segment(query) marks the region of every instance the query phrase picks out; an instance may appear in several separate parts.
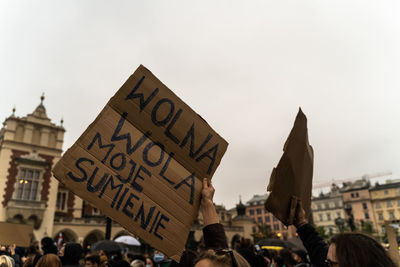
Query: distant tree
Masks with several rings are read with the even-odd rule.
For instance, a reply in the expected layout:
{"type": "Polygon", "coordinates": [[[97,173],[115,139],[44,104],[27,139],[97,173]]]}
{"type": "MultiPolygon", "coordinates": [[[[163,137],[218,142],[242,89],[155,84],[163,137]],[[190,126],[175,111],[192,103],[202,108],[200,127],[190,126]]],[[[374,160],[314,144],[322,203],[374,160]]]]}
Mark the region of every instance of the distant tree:
{"type": "Polygon", "coordinates": [[[326,232],[324,227],[322,226],[316,226],[315,228],[320,237],[321,237],[326,240],[328,239],[328,236],[326,232]]]}
{"type": "Polygon", "coordinates": [[[342,233],[348,230],[347,229],[347,228],[345,224],[345,220],[341,218],[337,218],[336,220],[335,218],[335,224],[338,229],[339,232],[342,233]]]}
{"type": "Polygon", "coordinates": [[[366,234],[368,235],[372,235],[376,232],[375,231],[373,227],[373,224],[370,222],[363,222],[361,228],[361,232],[366,234]]]}

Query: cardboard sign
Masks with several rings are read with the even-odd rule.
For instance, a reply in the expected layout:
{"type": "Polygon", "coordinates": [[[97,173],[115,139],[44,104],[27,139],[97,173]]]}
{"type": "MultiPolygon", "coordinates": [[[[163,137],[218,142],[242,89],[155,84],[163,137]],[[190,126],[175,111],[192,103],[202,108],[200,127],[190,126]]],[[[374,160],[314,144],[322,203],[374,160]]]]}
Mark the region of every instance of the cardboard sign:
{"type": "Polygon", "coordinates": [[[0,222],[0,244],[3,245],[10,246],[14,244],[18,246],[25,247],[29,247],[27,246],[31,245],[31,241],[33,238],[33,226],[31,225],[11,223],[4,222],[0,222]]]}
{"type": "Polygon", "coordinates": [[[95,120],[56,165],[53,171],[55,177],[74,193],[93,204],[105,214],[142,239],[174,260],[179,261],[187,239],[191,225],[197,217],[199,208],[203,177],[211,179],[225,152],[228,144],[197,114],[154,76],[151,72],[141,65],[111,99],[95,120]]]}
{"type": "Polygon", "coordinates": [[[308,141],[307,119],[301,109],[299,109],[294,125],[284,146],[284,152],[279,162],[277,167],[273,169],[267,190],[271,192],[265,202],[265,208],[272,213],[283,223],[287,226],[293,224],[298,200],[302,200],[302,205],[308,218],[310,212],[312,188],[313,166],[313,150],[308,141]]]}

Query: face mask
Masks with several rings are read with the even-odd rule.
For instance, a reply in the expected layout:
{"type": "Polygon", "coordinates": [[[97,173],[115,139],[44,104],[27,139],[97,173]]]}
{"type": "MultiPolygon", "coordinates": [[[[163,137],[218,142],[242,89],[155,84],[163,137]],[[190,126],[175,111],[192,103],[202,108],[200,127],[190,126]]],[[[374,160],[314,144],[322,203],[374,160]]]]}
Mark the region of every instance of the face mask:
{"type": "Polygon", "coordinates": [[[152,267],[149,265],[145,265],[145,267],[152,267]]]}
{"type": "Polygon", "coordinates": [[[162,254],[155,254],[153,257],[154,262],[159,263],[163,261],[164,259],[164,255],[162,254]]]}

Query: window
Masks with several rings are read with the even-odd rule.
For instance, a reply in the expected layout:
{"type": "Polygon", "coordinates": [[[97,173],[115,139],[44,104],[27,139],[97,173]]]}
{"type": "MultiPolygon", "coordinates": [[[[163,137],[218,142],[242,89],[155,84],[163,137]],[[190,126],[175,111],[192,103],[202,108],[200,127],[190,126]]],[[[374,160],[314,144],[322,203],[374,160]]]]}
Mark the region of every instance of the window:
{"type": "Polygon", "coordinates": [[[257,209],[257,213],[259,216],[262,212],[262,209],[257,209]]]}
{"type": "Polygon", "coordinates": [[[21,168],[19,171],[17,181],[15,196],[16,199],[25,200],[37,200],[40,178],[40,171],[35,169],[21,168]]]}
{"type": "Polygon", "coordinates": [[[60,191],[57,193],[56,208],[59,211],[66,211],[67,209],[67,192],[65,191],[60,191]]]}
{"type": "Polygon", "coordinates": [[[323,221],[323,217],[322,214],[319,214],[319,220],[322,221],[323,221]]]}
{"type": "Polygon", "coordinates": [[[381,208],[381,203],[379,202],[376,203],[376,207],[377,209],[381,208]]]}
{"type": "Polygon", "coordinates": [[[362,203],[363,209],[367,209],[367,203],[365,202],[362,203]]]}
{"type": "Polygon", "coordinates": [[[355,197],[354,193],[351,193],[351,197],[354,198],[355,197]]]}
{"type": "Polygon", "coordinates": [[[317,204],[318,211],[319,210],[321,209],[321,205],[319,204],[317,204]]]}
{"type": "Polygon", "coordinates": [[[390,207],[392,207],[392,202],[389,200],[387,200],[387,205],[388,209],[390,207]]]}
{"type": "Polygon", "coordinates": [[[400,208],[400,198],[397,202],[397,206],[399,206],[400,208]]]}
{"type": "Polygon", "coordinates": [[[277,219],[274,215],[273,217],[273,220],[274,222],[278,220],[277,219]]]}
{"type": "Polygon", "coordinates": [[[337,201],[335,201],[335,207],[339,207],[339,202],[337,201]]]}
{"type": "Polygon", "coordinates": [[[382,213],[378,213],[378,219],[380,220],[384,220],[383,215],[382,213]]]}
{"type": "Polygon", "coordinates": [[[394,220],[395,218],[394,213],[395,212],[391,211],[389,213],[389,218],[390,220],[394,220]]]}
{"type": "Polygon", "coordinates": [[[384,194],[387,195],[388,195],[388,190],[384,190],[384,194]]]}
{"type": "Polygon", "coordinates": [[[329,213],[327,213],[327,219],[328,221],[331,220],[331,214],[329,213]]]}
{"type": "Polygon", "coordinates": [[[279,225],[278,224],[274,224],[274,230],[279,230],[279,225]]]}
{"type": "Polygon", "coordinates": [[[265,216],[265,222],[270,222],[270,217],[269,216],[265,216]]]}
{"type": "Polygon", "coordinates": [[[262,223],[262,217],[258,217],[257,220],[258,223],[262,223]]]}
{"type": "Polygon", "coordinates": [[[336,213],[337,217],[337,218],[341,218],[341,213],[339,212],[336,213]]]}
{"type": "Polygon", "coordinates": [[[366,212],[363,214],[365,215],[365,219],[369,219],[369,214],[370,213],[366,212]]]}
{"type": "Polygon", "coordinates": [[[100,210],[95,207],[93,207],[92,214],[93,215],[100,215],[100,210]]]}
{"type": "Polygon", "coordinates": [[[254,215],[254,210],[252,209],[249,211],[250,215],[254,215]]]}

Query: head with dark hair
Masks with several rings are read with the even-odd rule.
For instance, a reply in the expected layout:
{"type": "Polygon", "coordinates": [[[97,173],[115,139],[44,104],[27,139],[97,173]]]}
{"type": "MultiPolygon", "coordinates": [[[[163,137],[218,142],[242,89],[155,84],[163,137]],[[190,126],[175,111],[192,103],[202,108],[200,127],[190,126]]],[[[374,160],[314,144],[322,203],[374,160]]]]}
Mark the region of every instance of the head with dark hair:
{"type": "Polygon", "coordinates": [[[78,264],[80,259],[81,259],[82,253],[82,247],[79,243],[75,243],[71,242],[65,244],[64,253],[62,260],[63,265],[72,264],[70,265],[77,264],[78,264]]]}
{"type": "Polygon", "coordinates": [[[335,235],[331,240],[331,244],[328,251],[327,260],[336,263],[341,267],[390,267],[394,267],[396,266],[390,258],[383,247],[374,239],[366,235],[359,233],[344,233],[335,235]]]}
{"type": "Polygon", "coordinates": [[[43,252],[44,255],[49,254],[57,254],[58,251],[56,246],[55,246],[54,242],[51,238],[47,237],[44,237],[41,241],[42,248],[43,252]]]}
{"type": "Polygon", "coordinates": [[[283,262],[285,265],[286,266],[293,266],[297,263],[294,258],[293,256],[293,252],[289,249],[285,248],[279,251],[279,255],[283,261],[283,262]]]}
{"type": "Polygon", "coordinates": [[[296,259],[296,254],[299,261],[300,260],[299,262],[308,263],[309,263],[308,256],[307,257],[307,252],[301,249],[294,249],[293,252],[295,255],[295,261],[296,259]]]}
{"type": "Polygon", "coordinates": [[[88,266],[100,266],[100,256],[98,255],[91,255],[86,257],[85,258],[85,265],[88,266]]]}

